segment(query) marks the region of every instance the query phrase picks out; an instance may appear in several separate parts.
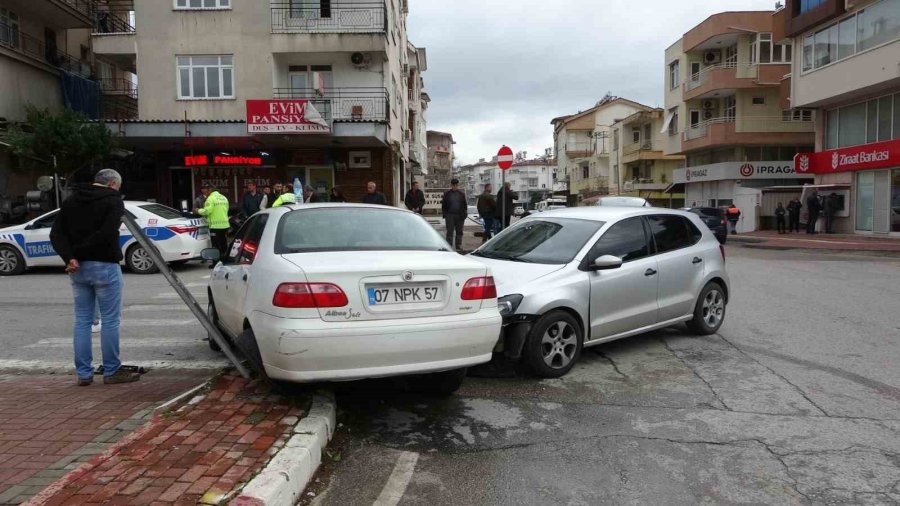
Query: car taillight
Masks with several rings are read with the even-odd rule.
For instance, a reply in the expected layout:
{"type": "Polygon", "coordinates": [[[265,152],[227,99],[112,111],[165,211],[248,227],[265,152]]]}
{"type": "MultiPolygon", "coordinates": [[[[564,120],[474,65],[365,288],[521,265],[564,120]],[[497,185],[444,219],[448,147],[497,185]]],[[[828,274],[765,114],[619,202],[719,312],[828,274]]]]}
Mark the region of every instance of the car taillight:
{"type": "Polygon", "coordinates": [[[462,300],[476,300],[493,299],[497,297],[496,287],[493,276],[481,277],[473,278],[467,281],[464,286],[461,295],[462,300]]]}
{"type": "Polygon", "coordinates": [[[273,305],[277,307],[292,308],[317,308],[342,307],[348,304],[347,296],[339,286],[329,283],[282,283],[276,290],[273,299],[273,305]]]}
{"type": "Polygon", "coordinates": [[[719,245],[721,256],[724,264],[726,256],[725,253],[725,246],[722,244],[719,245]]]}
{"type": "Polygon", "coordinates": [[[244,242],[241,246],[240,262],[243,264],[248,264],[253,262],[256,254],[258,250],[258,244],[251,242],[244,242]]]}
{"type": "Polygon", "coordinates": [[[177,234],[188,234],[195,233],[199,231],[199,227],[195,226],[183,226],[175,225],[166,227],[177,234]]]}

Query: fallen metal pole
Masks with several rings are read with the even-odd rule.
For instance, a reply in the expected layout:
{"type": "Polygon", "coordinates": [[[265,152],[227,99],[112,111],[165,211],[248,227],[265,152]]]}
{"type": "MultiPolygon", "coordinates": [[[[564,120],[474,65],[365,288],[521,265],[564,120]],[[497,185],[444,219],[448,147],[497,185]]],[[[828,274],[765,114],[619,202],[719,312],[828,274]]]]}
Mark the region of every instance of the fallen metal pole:
{"type": "Polygon", "coordinates": [[[251,374],[235,354],[230,345],[221,332],[215,325],[191,293],[183,284],[163,259],[157,248],[146,236],[143,231],[133,218],[126,213],[123,217],[123,221],[138,243],[145,250],[167,280],[204,328],[208,331],[209,335],[216,343],[242,376],[246,379],[251,379],[251,374]]]}

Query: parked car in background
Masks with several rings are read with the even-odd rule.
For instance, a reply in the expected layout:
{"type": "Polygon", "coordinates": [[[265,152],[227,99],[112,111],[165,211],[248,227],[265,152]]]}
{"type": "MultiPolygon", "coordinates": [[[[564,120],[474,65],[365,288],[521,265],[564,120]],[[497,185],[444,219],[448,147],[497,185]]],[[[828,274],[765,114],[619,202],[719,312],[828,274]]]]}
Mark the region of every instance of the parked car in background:
{"type": "Polygon", "coordinates": [[[473,224],[482,227],[484,226],[483,221],[478,211],[477,206],[473,206],[469,205],[471,206],[467,206],[467,214],[468,226],[473,224]]]}
{"type": "Polygon", "coordinates": [[[725,211],[723,209],[711,207],[695,207],[691,208],[682,208],[682,210],[698,215],[703,222],[714,234],[718,241],[722,244],[726,243],[728,235],[728,231],[725,211]]]}
{"type": "Polygon", "coordinates": [[[352,204],[302,204],[269,209],[250,217],[236,234],[227,256],[214,267],[209,284],[209,316],[263,373],[273,380],[292,382],[335,381],[418,374],[414,385],[434,393],[449,394],[461,385],[467,367],[490,361],[503,321],[497,309],[497,296],[490,269],[474,259],[456,254],[428,222],[412,212],[384,206],[352,204]]]}
{"type": "MultiPolygon", "coordinates": [[[[157,203],[137,201],[125,201],[125,211],[140,225],[147,237],[155,243],[165,261],[169,263],[181,263],[200,258],[200,253],[210,246],[209,230],[205,218],[185,218],[179,211],[157,203]]],[[[59,210],[54,210],[24,224],[0,229],[0,276],[22,274],[27,268],[42,266],[64,266],[63,260],[57,255],[50,242],[50,232],[59,210]]],[[[158,268],[148,254],[123,224],[120,229],[120,244],[126,266],[133,272],[139,274],[157,273],[158,268]]]]}
{"type": "Polygon", "coordinates": [[[558,377],[567,373],[579,358],[582,348],[682,323],[696,334],[714,334],[723,323],[729,295],[729,279],[725,269],[724,249],[697,215],[681,211],[655,208],[580,207],[536,214],[515,224],[470,255],[491,269],[496,279],[501,314],[505,317],[501,348],[508,358],[519,359],[535,374],[542,377],[558,377]]]}
{"type": "Polygon", "coordinates": [[[565,199],[547,199],[537,203],[535,207],[535,212],[542,212],[550,210],[559,209],[564,209],[567,207],[567,203],[565,199]]]}
{"type": "Polygon", "coordinates": [[[611,207],[652,207],[652,204],[646,199],[639,197],[617,196],[608,196],[599,198],[596,203],[596,206],[611,207]]]}

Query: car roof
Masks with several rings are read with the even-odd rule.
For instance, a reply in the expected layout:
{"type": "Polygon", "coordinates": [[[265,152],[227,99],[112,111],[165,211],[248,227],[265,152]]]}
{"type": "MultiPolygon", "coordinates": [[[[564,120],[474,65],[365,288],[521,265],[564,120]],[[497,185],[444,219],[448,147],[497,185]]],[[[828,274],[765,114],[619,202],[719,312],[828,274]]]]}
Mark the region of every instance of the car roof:
{"type": "Polygon", "coordinates": [[[682,211],[664,208],[640,207],[588,206],[583,206],[549,210],[533,216],[540,218],[563,218],[582,219],[598,221],[610,221],[617,220],[628,217],[661,214],[668,214],[684,216],[693,216],[693,214],[682,211]]]}

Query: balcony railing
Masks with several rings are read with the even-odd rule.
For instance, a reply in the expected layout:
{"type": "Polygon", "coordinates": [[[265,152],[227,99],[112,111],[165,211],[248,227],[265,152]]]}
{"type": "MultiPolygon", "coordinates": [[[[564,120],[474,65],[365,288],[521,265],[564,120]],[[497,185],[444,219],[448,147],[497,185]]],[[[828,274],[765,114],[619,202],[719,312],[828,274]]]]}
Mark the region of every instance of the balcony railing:
{"type": "Polygon", "coordinates": [[[640,142],[628,144],[623,147],[623,155],[629,155],[641,151],[652,150],[652,143],[648,141],[640,142]]]}
{"type": "Polygon", "coordinates": [[[698,123],[697,124],[688,126],[684,133],[684,140],[686,141],[706,137],[709,131],[709,126],[713,124],[728,123],[733,123],[736,119],[733,117],[718,117],[698,123]]]}
{"type": "Polygon", "coordinates": [[[272,2],[271,13],[272,33],[385,33],[387,25],[385,1],[360,2],[317,0],[295,0],[284,2],[272,2]]]}
{"type": "Polygon", "coordinates": [[[691,91],[704,85],[709,82],[710,74],[715,71],[725,69],[734,69],[740,78],[753,78],[757,77],[758,71],[758,65],[753,63],[741,63],[732,61],[710,66],[703,68],[700,72],[690,75],[683,85],[685,92],[691,91]]]}
{"type": "Polygon", "coordinates": [[[98,12],[97,14],[92,33],[93,35],[114,34],[131,34],[135,33],[135,27],[130,24],[126,19],[130,19],[130,13],[123,11],[121,12],[98,12]]]}
{"type": "Polygon", "coordinates": [[[95,11],[95,0],[52,0],[52,3],[55,3],[59,5],[67,6],[84,16],[91,17],[95,11]]]}
{"type": "Polygon", "coordinates": [[[104,94],[125,96],[136,100],[138,96],[137,84],[129,80],[122,78],[101,78],[99,81],[101,90],[104,94]]]}
{"type": "Polygon", "coordinates": [[[91,65],[55,48],[46,46],[44,42],[37,38],[21,32],[18,27],[12,27],[0,21],[0,46],[11,50],[46,64],[86,77],[91,77],[92,73],[91,65]]]}
{"type": "Polygon", "coordinates": [[[326,121],[349,122],[380,122],[387,121],[389,108],[388,103],[389,96],[386,88],[370,87],[344,87],[338,88],[313,89],[309,88],[275,88],[273,98],[280,99],[306,99],[313,105],[326,121]]]}
{"type": "Polygon", "coordinates": [[[576,141],[578,142],[567,144],[566,147],[566,152],[571,153],[577,153],[594,152],[594,146],[592,142],[588,141],[576,141]]]}

